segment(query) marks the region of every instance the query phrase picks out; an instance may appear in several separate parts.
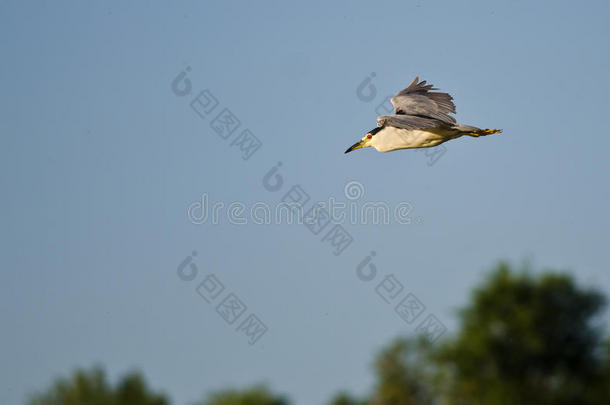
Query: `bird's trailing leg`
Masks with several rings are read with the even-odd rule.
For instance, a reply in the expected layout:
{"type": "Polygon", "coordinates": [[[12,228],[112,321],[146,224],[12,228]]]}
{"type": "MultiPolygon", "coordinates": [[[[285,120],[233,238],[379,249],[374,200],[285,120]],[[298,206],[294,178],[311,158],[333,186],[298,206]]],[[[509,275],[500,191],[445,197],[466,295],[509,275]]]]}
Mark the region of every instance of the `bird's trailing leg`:
{"type": "Polygon", "coordinates": [[[500,133],[503,131],[500,129],[481,129],[474,131],[470,132],[466,132],[465,135],[467,135],[475,137],[484,136],[496,133],[500,133]]]}

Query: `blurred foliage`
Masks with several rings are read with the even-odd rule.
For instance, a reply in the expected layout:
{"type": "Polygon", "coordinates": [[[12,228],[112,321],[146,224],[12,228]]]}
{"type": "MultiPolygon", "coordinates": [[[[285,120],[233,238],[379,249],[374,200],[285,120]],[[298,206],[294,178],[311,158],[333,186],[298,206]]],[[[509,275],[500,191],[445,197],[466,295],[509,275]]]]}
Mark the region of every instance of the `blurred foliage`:
{"type": "Polygon", "coordinates": [[[209,398],[200,403],[202,405],[288,405],[288,401],[284,397],[273,394],[266,387],[260,386],[254,386],[254,387],[238,390],[233,389],[220,391],[212,394],[209,398]]]}
{"type": "Polygon", "coordinates": [[[431,361],[431,345],[424,339],[417,340],[399,339],[380,352],[374,364],[378,382],[375,388],[375,392],[371,400],[371,404],[376,405],[392,404],[409,405],[419,404],[426,405],[433,403],[434,395],[434,383],[435,365],[431,361]]]}
{"type": "Polygon", "coordinates": [[[367,401],[355,398],[346,392],[341,392],[336,395],[333,398],[328,405],[366,405],[367,401]]]}
{"type": "Polygon", "coordinates": [[[55,382],[47,392],[33,396],[30,401],[30,405],[167,405],[169,401],[162,395],[151,392],[141,376],[137,373],[127,374],[114,388],[109,384],[102,369],[96,366],[89,371],[77,370],[70,379],[61,379],[55,382]]]}
{"type": "Polygon", "coordinates": [[[500,264],[485,283],[472,293],[471,302],[460,314],[461,326],[457,336],[437,351],[438,364],[455,371],[451,382],[453,394],[471,404],[507,404],[522,403],[585,404],[588,391],[601,383],[607,370],[603,355],[604,343],[601,329],[593,323],[605,304],[604,298],[598,291],[579,289],[570,276],[550,273],[534,277],[524,270],[517,274],[512,273],[506,264],[500,264]]]}
{"type": "Polygon", "coordinates": [[[601,293],[593,289],[580,288],[569,275],[547,272],[534,276],[526,267],[513,272],[507,264],[500,263],[485,281],[473,291],[468,304],[459,314],[459,325],[456,335],[432,345],[425,340],[401,338],[394,341],[379,353],[374,364],[377,381],[373,393],[363,402],[372,405],[456,405],[549,404],[566,405],[570,404],[595,405],[610,404],[610,340],[605,340],[599,323],[606,299],[601,293]]]}
{"type": "MultiPolygon", "coordinates": [[[[517,272],[501,262],[480,286],[474,289],[467,305],[459,313],[459,325],[455,335],[432,344],[422,338],[399,338],[381,350],[374,362],[376,383],[371,394],[365,398],[356,398],[342,391],[330,400],[329,405],[487,405],[520,404],[595,405],[610,404],[610,340],[605,340],[600,323],[606,297],[596,290],[579,287],[570,276],[551,272],[533,275],[526,267],[517,272]]],[[[88,372],[78,371],[70,379],[57,381],[47,392],[33,397],[29,405],[166,405],[166,398],[149,390],[138,374],[127,375],[114,387],[109,386],[100,368],[88,372]]],[[[289,405],[288,400],[261,385],[239,390],[226,390],[213,393],[201,401],[198,405],[289,405]]]]}

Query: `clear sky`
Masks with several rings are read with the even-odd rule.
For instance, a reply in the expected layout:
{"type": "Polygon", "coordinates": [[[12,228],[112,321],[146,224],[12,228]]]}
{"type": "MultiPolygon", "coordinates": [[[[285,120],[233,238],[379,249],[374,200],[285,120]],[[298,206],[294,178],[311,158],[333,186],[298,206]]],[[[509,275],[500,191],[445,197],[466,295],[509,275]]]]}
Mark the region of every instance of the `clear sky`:
{"type": "Polygon", "coordinates": [[[153,387],[165,389],[175,404],[184,405],[215,389],[261,382],[289,395],[296,405],[323,404],[339,388],[364,395],[374,382],[370,366],[375,352],[397,335],[415,336],[419,321],[432,314],[452,333],[456,327],[455,310],[466,302],[470,290],[499,259],[574,272],[579,282],[610,292],[608,261],[610,137],[608,133],[610,13],[608,2],[460,2],[421,1],[387,2],[163,3],[89,2],[1,2],[0,7],[0,190],[0,404],[23,404],[28,394],[76,368],[103,364],[113,380],[130,369],[141,369],[153,387]],[[453,140],[435,163],[420,150],[380,154],[370,148],[343,155],[343,151],[376,125],[376,110],[386,96],[404,88],[417,75],[455,96],[458,122],[505,130],[501,135],[453,140]],[[205,193],[211,202],[242,202],[248,209],[258,203],[274,206],[296,184],[311,197],[308,204],[333,197],[345,203],[344,187],[352,180],[365,192],[355,203],[384,202],[392,207],[409,203],[411,224],[342,224],[354,241],[336,256],[324,229],[316,235],[303,224],[271,224],[191,223],[186,210],[205,193]],[[420,317],[409,325],[375,291],[388,274],[404,285],[398,301],[411,291],[426,308],[420,317]],[[230,325],[215,308],[232,293],[248,308],[230,325]],[[252,346],[240,326],[253,313],[268,329],[252,346]],[[226,107],[240,123],[234,133],[216,133],[214,120],[226,107]],[[358,277],[357,268],[373,250],[377,275],[371,282],[358,277]],[[179,278],[177,268],[194,250],[197,275],[190,281],[179,278]],[[196,289],[212,273],[206,287],[225,286],[208,304],[196,289]],[[244,161],[241,148],[254,135],[263,145],[244,161]],[[206,88],[196,107],[213,109],[200,117],[189,104],[206,88]],[[189,66],[189,85],[182,80],[172,89],[172,81],[189,66]],[[280,161],[280,169],[263,184],[264,175],[280,161]],[[279,191],[270,191],[278,174],[283,182],[279,191]]]}

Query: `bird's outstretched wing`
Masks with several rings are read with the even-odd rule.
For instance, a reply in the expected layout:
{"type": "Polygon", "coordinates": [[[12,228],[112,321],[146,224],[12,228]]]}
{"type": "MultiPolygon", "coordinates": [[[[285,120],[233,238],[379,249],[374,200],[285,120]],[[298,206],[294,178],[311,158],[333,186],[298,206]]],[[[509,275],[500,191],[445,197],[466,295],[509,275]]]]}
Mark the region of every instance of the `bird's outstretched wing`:
{"type": "Polygon", "coordinates": [[[400,128],[413,130],[418,129],[430,129],[438,127],[441,123],[436,119],[421,116],[398,114],[393,114],[391,115],[383,115],[378,117],[377,122],[378,127],[389,126],[400,128]]]}
{"type": "Polygon", "coordinates": [[[417,76],[410,85],[395,95],[391,100],[394,107],[395,114],[382,116],[378,117],[378,126],[385,124],[407,129],[426,128],[432,128],[441,124],[454,125],[457,121],[448,113],[455,113],[455,104],[452,102],[453,98],[447,93],[433,92],[436,88],[424,81],[419,82],[419,78],[417,76]]]}

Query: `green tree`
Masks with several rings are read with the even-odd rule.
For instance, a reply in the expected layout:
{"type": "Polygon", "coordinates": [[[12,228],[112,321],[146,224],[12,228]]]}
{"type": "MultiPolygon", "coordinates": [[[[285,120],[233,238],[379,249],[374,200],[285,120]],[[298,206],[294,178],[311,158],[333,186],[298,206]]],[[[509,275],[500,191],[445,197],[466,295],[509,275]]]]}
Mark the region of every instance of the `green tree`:
{"type": "MultiPolygon", "coordinates": [[[[492,405],[515,404],[600,405],[610,403],[610,339],[605,340],[598,321],[605,304],[605,297],[596,290],[579,287],[569,275],[546,273],[534,276],[527,271],[514,272],[505,264],[500,264],[478,288],[474,289],[469,302],[460,313],[457,334],[433,345],[424,339],[397,339],[380,352],[373,364],[377,380],[373,393],[366,399],[355,398],[346,393],[340,393],[331,400],[330,405],[492,405]]],[[[151,391],[139,374],[128,374],[114,386],[108,383],[102,369],[94,368],[88,371],[77,370],[70,378],[57,380],[46,392],[33,396],[29,405],[167,405],[167,398],[151,391]]],[[[212,393],[198,405],[289,405],[288,400],[261,385],[240,390],[230,389],[212,393]]]]}
{"type": "Polygon", "coordinates": [[[358,399],[352,396],[348,393],[343,391],[335,395],[330,402],[329,405],[366,405],[368,401],[364,400],[358,399]]]}
{"type": "Polygon", "coordinates": [[[284,397],[270,392],[270,390],[263,386],[256,386],[240,390],[234,389],[223,390],[213,393],[205,400],[200,404],[205,405],[288,405],[288,400],[284,397]]]}
{"type": "Polygon", "coordinates": [[[550,273],[534,277],[524,270],[517,274],[512,272],[506,264],[500,264],[483,285],[473,291],[470,304],[460,313],[461,326],[458,335],[437,353],[436,363],[453,373],[451,404],[462,400],[469,404],[595,404],[608,403],[607,398],[591,397],[590,393],[602,385],[609,364],[600,353],[604,350],[602,330],[593,323],[605,304],[605,298],[595,290],[579,288],[570,276],[550,273]]]}
{"type": "Polygon", "coordinates": [[[380,352],[374,364],[377,380],[374,394],[371,400],[371,405],[424,405],[431,404],[434,398],[434,385],[435,365],[430,361],[431,351],[431,345],[424,339],[413,340],[409,339],[397,339],[386,348],[380,352]]]}
{"type": "Polygon", "coordinates": [[[59,379],[45,392],[34,395],[30,401],[30,405],[147,405],[167,405],[168,401],[163,395],[152,392],[138,373],[132,373],[125,376],[120,380],[116,387],[111,386],[107,380],[102,368],[96,367],[89,370],[76,370],[70,378],[59,379]]]}
{"type": "Polygon", "coordinates": [[[610,403],[610,341],[604,342],[602,330],[596,322],[605,304],[605,297],[599,291],[579,287],[570,276],[549,272],[534,276],[525,268],[518,272],[512,271],[507,264],[500,264],[478,288],[474,289],[470,300],[459,316],[460,323],[456,335],[432,346],[423,340],[398,339],[380,352],[375,361],[377,383],[370,401],[371,405],[484,404],[519,404],[598,405],[610,403]]]}

